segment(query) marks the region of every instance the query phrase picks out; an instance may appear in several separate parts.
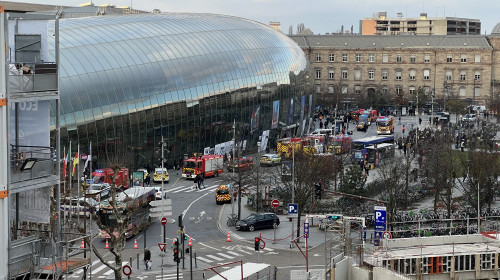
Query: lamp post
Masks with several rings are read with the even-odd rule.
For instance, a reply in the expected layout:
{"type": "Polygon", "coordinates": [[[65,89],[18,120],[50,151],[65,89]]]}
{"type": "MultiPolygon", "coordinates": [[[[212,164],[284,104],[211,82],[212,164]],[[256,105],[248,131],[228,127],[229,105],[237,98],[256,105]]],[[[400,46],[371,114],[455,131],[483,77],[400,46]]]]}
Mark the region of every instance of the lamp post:
{"type": "Polygon", "coordinates": [[[443,101],[444,99],[443,106],[443,111],[446,112],[446,105],[447,89],[447,82],[445,81],[444,80],[443,96],[443,101]]]}
{"type": "Polygon", "coordinates": [[[431,95],[431,121],[430,123],[432,126],[433,122],[433,99],[435,94],[435,90],[433,87],[431,95]]]}

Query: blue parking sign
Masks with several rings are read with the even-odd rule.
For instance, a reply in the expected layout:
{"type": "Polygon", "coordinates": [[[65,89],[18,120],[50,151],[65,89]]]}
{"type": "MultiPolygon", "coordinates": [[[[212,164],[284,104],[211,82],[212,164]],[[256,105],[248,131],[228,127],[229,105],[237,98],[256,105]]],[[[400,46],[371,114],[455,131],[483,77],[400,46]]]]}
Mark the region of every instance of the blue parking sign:
{"type": "MultiPolygon", "coordinates": [[[[386,219],[387,215],[385,206],[374,206],[375,214],[374,218],[375,222],[374,233],[374,240],[378,241],[378,240],[382,238],[382,234],[386,231],[386,219]]],[[[377,245],[378,242],[373,243],[377,245]]]]}
{"type": "Polygon", "coordinates": [[[291,217],[298,217],[298,204],[293,203],[289,203],[288,206],[288,216],[291,217]]]}

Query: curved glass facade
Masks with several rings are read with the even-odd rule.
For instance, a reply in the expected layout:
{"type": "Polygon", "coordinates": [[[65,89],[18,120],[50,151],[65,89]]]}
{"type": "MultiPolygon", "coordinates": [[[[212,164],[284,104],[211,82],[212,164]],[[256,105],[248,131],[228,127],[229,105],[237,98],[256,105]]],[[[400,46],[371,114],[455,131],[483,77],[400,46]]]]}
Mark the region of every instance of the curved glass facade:
{"type": "Polygon", "coordinates": [[[252,149],[263,131],[271,128],[274,101],[279,100],[279,127],[273,131],[276,139],[281,134],[280,127],[300,122],[309,115],[312,101],[312,83],[309,76],[309,64],[302,50],[286,36],[262,24],[240,18],[222,15],[164,13],[160,14],[149,14],[60,19],[60,82],[62,143],[79,143],[81,147],[87,147],[91,140],[98,152],[110,144],[118,144],[135,154],[134,167],[157,163],[154,150],[163,135],[170,152],[168,158],[169,163],[186,153],[203,152],[204,148],[231,140],[233,119],[237,122],[238,133],[247,143],[247,149],[252,149]]]}

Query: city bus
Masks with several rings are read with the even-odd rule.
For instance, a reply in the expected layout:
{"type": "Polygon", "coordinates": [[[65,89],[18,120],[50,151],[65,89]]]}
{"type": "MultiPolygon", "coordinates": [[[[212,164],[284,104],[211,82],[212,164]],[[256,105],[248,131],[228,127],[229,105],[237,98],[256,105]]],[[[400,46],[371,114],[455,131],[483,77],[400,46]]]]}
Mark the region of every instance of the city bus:
{"type": "MultiPolygon", "coordinates": [[[[132,187],[116,195],[118,214],[122,217],[117,217],[110,202],[111,198],[105,201],[102,201],[99,207],[98,217],[103,226],[112,231],[114,236],[118,237],[118,232],[115,230],[117,218],[124,218],[128,211],[132,211],[132,214],[129,219],[126,232],[123,234],[128,238],[136,234],[147,227],[152,222],[149,213],[149,203],[155,199],[156,191],[154,187],[132,187]]],[[[102,239],[110,238],[109,232],[100,228],[99,230],[98,237],[102,239]]]]}
{"type": "Polygon", "coordinates": [[[395,153],[396,145],[395,143],[384,143],[378,144],[371,145],[367,147],[367,152],[366,159],[370,168],[373,169],[378,166],[383,165],[394,158],[395,153]]]}
{"type": "Polygon", "coordinates": [[[380,134],[392,134],[394,131],[394,118],[390,116],[389,117],[385,117],[381,116],[377,121],[377,133],[380,134]]]}
{"type": "Polygon", "coordinates": [[[394,136],[390,135],[386,136],[374,136],[358,139],[352,141],[351,153],[353,162],[354,161],[361,161],[365,159],[366,159],[367,151],[368,146],[377,144],[388,143],[394,143],[394,136]]]}

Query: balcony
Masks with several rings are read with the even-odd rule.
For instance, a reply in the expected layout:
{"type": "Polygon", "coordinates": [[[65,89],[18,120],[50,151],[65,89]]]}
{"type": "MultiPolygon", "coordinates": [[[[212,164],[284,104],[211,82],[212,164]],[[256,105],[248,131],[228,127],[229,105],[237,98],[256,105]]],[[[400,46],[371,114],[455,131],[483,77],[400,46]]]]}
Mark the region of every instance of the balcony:
{"type": "Polygon", "coordinates": [[[52,92],[53,93],[58,91],[58,79],[57,64],[52,63],[32,64],[27,64],[11,63],[9,66],[8,89],[10,94],[14,96],[25,94],[40,94],[40,95],[52,92]]]}
{"type": "Polygon", "coordinates": [[[30,146],[21,146],[11,145],[10,168],[10,192],[13,193],[54,185],[58,183],[59,179],[56,174],[56,164],[53,157],[55,149],[52,147],[30,146]]]}

